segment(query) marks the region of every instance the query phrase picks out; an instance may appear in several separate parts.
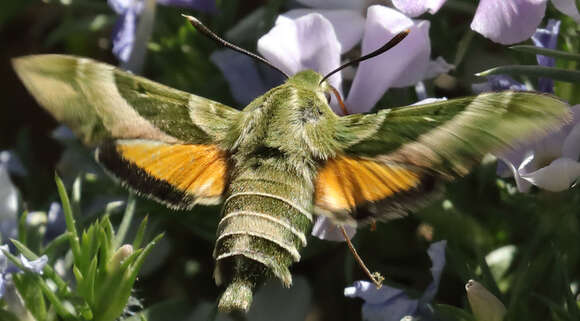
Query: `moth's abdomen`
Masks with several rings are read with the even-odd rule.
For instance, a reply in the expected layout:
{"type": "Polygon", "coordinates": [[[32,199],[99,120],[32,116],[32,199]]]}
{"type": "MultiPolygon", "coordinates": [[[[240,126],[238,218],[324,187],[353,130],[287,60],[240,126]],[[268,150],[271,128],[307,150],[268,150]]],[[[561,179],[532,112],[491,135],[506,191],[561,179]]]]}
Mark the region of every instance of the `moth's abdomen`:
{"type": "Polygon", "coordinates": [[[274,276],[281,280],[285,286],[291,286],[292,279],[288,268],[292,263],[300,260],[299,250],[306,245],[306,236],[312,226],[312,185],[294,176],[289,178],[287,173],[261,173],[249,169],[246,174],[239,175],[230,184],[223,209],[223,215],[218,226],[214,256],[216,260],[215,279],[218,284],[225,283],[228,287],[220,300],[219,307],[221,311],[246,310],[250,307],[253,289],[267,278],[274,276]]]}

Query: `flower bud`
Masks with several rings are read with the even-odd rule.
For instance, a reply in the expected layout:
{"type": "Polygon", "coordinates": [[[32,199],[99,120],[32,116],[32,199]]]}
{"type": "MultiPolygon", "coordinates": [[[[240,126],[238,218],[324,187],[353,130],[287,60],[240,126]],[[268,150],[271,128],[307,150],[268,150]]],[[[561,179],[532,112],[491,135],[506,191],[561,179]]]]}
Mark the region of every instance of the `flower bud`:
{"type": "Polygon", "coordinates": [[[109,269],[109,271],[115,271],[119,268],[126,258],[133,254],[134,250],[131,244],[126,244],[122,246],[115,252],[115,253],[110,260],[108,265],[109,269]]]}
{"type": "Polygon", "coordinates": [[[506,309],[502,302],[477,281],[469,280],[465,286],[469,303],[476,320],[479,321],[501,321],[506,313],[506,309]]]}

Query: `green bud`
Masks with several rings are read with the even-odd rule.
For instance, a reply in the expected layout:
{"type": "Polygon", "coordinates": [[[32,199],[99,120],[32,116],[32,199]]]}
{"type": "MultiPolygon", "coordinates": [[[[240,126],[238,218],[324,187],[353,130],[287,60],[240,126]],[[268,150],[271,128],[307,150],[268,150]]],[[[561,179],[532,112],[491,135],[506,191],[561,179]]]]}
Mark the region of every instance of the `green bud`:
{"type": "Polygon", "coordinates": [[[476,320],[479,321],[501,321],[506,313],[506,309],[502,302],[477,281],[469,280],[465,286],[469,303],[476,320]]]}

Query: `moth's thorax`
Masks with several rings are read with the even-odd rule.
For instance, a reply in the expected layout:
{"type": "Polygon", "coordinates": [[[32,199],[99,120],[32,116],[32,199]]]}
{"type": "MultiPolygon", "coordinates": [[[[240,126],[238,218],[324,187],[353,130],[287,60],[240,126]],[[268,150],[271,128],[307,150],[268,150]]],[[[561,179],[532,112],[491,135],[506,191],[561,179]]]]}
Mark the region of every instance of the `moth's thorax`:
{"type": "Polygon", "coordinates": [[[311,166],[319,160],[328,158],[336,152],[334,133],[335,124],[338,118],[327,104],[323,90],[318,85],[309,87],[308,82],[291,78],[287,83],[271,90],[248,105],[244,110],[239,122],[235,127],[237,137],[232,150],[234,157],[244,164],[254,161],[263,161],[276,162],[282,159],[286,164],[300,172],[304,170],[303,166],[311,166]]]}

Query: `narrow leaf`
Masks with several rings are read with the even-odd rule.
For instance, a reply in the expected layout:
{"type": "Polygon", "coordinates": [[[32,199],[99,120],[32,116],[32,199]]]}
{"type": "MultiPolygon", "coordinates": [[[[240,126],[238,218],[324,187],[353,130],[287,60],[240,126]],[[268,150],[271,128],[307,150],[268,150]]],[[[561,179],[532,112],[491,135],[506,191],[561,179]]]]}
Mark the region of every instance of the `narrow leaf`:
{"type": "Polygon", "coordinates": [[[70,201],[63,182],[58,175],[55,175],[55,180],[57,185],[57,189],[61,200],[63,211],[65,216],[65,220],[67,228],[71,235],[70,239],[71,247],[75,261],[77,265],[79,264],[78,260],[81,258],[80,243],[79,245],[78,233],[75,225],[75,221],[73,215],[70,201]]]}
{"type": "Polygon", "coordinates": [[[80,202],[81,204],[82,183],[82,176],[80,175],[75,178],[75,179],[72,186],[72,201],[71,205],[72,205],[73,212],[78,218],[81,214],[81,207],[80,202]]]}
{"type": "Polygon", "coordinates": [[[74,321],[79,319],[73,315],[63,304],[61,301],[40,276],[36,276],[37,278],[37,283],[45,296],[49,300],[52,305],[52,307],[58,315],[68,321],[69,320],[74,321]]]}
{"type": "Polygon", "coordinates": [[[148,216],[146,216],[141,222],[132,245],[134,249],[139,249],[143,241],[148,221],[148,216]]]}
{"type": "Polygon", "coordinates": [[[580,61],[580,54],[577,54],[564,51],[544,48],[534,46],[530,45],[518,45],[509,47],[511,49],[522,52],[540,55],[548,56],[556,58],[560,58],[568,60],[573,60],[580,61]]]}
{"type": "Polygon", "coordinates": [[[28,234],[27,223],[28,211],[25,210],[21,216],[18,223],[18,238],[20,239],[22,243],[27,244],[28,234]]]}
{"type": "Polygon", "coordinates": [[[136,202],[136,198],[134,193],[130,193],[127,202],[127,206],[125,210],[124,215],[115,237],[114,244],[113,248],[115,249],[119,248],[122,244],[124,240],[128,230],[133,218],[135,212],[136,202]]]}
{"type": "Polygon", "coordinates": [[[575,82],[580,82],[580,71],[574,71],[560,68],[556,68],[532,65],[509,65],[507,66],[503,66],[492,68],[476,74],[476,75],[481,77],[485,76],[501,74],[518,75],[522,76],[541,77],[550,78],[554,80],[577,83],[575,82]]]}
{"type": "Polygon", "coordinates": [[[137,260],[132,267],[133,269],[132,273],[131,274],[131,279],[135,279],[145,259],[149,253],[156,244],[164,235],[164,233],[161,233],[156,237],[146,246],[141,254],[137,260]]]}
{"type": "Polygon", "coordinates": [[[69,232],[65,232],[55,238],[46,245],[42,251],[41,254],[48,254],[54,251],[59,247],[65,243],[69,241],[69,237],[71,237],[70,233],[69,232]]]}
{"type": "Polygon", "coordinates": [[[88,271],[86,278],[86,291],[85,300],[91,305],[94,303],[95,299],[95,282],[97,278],[97,257],[95,256],[91,262],[88,271]]]}

